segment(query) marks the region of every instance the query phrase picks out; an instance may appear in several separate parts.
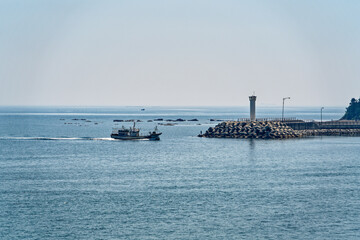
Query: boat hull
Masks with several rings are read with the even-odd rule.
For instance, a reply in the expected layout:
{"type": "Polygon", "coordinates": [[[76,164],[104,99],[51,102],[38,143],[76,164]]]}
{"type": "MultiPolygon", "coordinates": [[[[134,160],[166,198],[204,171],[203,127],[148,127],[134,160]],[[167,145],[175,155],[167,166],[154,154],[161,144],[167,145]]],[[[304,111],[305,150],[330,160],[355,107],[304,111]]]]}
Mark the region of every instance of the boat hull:
{"type": "Polygon", "coordinates": [[[162,134],[160,133],[156,134],[153,134],[145,136],[120,136],[116,134],[111,134],[111,138],[113,138],[119,140],[149,140],[156,141],[160,140],[160,137],[158,137],[162,134]]]}

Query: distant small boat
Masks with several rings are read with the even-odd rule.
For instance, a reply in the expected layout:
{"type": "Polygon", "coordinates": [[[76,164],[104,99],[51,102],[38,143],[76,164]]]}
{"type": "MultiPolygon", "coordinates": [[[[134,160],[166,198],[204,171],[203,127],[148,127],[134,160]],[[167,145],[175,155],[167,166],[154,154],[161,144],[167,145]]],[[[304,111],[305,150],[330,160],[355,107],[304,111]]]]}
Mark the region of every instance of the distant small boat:
{"type": "Polygon", "coordinates": [[[142,108],[141,111],[145,111],[145,108],[142,108]]]}
{"type": "Polygon", "coordinates": [[[154,131],[148,133],[150,134],[146,135],[140,135],[140,129],[135,127],[135,121],[133,127],[127,128],[123,127],[120,129],[115,128],[112,133],[111,136],[111,138],[122,140],[140,140],[144,139],[153,140],[160,140],[160,137],[159,137],[162,133],[158,131],[157,127],[155,127],[154,131]]]}

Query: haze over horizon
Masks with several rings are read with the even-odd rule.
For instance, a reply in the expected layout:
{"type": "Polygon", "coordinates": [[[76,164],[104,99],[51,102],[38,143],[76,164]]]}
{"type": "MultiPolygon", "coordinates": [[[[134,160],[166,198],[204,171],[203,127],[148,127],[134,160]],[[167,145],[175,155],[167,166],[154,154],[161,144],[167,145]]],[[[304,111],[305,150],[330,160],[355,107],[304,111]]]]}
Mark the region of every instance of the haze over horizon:
{"type": "Polygon", "coordinates": [[[92,1],[0,0],[0,105],[45,106],[191,106],[249,106],[248,96],[255,92],[258,97],[257,104],[261,106],[281,106],[283,97],[291,96],[287,106],[347,106],[351,98],[360,98],[360,78],[360,1],[235,1],[231,0],[221,1],[158,1],[92,1]]]}

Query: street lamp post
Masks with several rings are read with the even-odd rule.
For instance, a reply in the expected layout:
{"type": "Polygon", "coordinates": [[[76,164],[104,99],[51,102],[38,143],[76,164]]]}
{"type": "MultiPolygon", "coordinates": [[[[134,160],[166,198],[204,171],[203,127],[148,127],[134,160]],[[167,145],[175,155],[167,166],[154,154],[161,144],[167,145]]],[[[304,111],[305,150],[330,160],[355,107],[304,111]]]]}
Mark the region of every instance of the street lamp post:
{"type": "Polygon", "coordinates": [[[284,121],[284,103],[286,99],[290,99],[290,97],[286,97],[284,98],[283,99],[282,112],[282,121],[284,121]]]}
{"type": "Polygon", "coordinates": [[[324,108],[325,107],[321,107],[321,126],[322,124],[322,112],[324,108]]]}

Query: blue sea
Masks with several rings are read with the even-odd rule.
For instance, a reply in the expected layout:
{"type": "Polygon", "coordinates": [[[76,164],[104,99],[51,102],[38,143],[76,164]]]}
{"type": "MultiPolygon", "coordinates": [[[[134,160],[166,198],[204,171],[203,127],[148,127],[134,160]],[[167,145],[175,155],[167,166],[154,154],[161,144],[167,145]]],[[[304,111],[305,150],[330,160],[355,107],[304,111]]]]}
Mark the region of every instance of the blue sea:
{"type": "MultiPolygon", "coordinates": [[[[146,107],[145,111],[140,111],[141,107],[0,107],[0,239],[6,240],[23,239],[360,239],[360,137],[319,137],[279,140],[219,139],[197,138],[197,134],[216,124],[208,119],[234,120],[249,117],[248,107],[146,107]],[[158,122],[146,122],[157,118],[172,119],[199,119],[198,122],[180,122],[173,126],[157,126],[162,133],[160,141],[125,141],[113,140],[109,137],[113,127],[132,126],[130,122],[114,123],[115,119],[127,120],[131,119],[142,120],[137,126],[146,133],[156,127],[158,122]]],[[[320,119],[320,107],[286,108],[285,117],[295,117],[301,119],[320,119]]],[[[281,117],[281,107],[259,107],[256,112],[259,118],[281,117]]],[[[323,114],[323,120],[340,119],[346,108],[325,107],[323,114]]]]}

